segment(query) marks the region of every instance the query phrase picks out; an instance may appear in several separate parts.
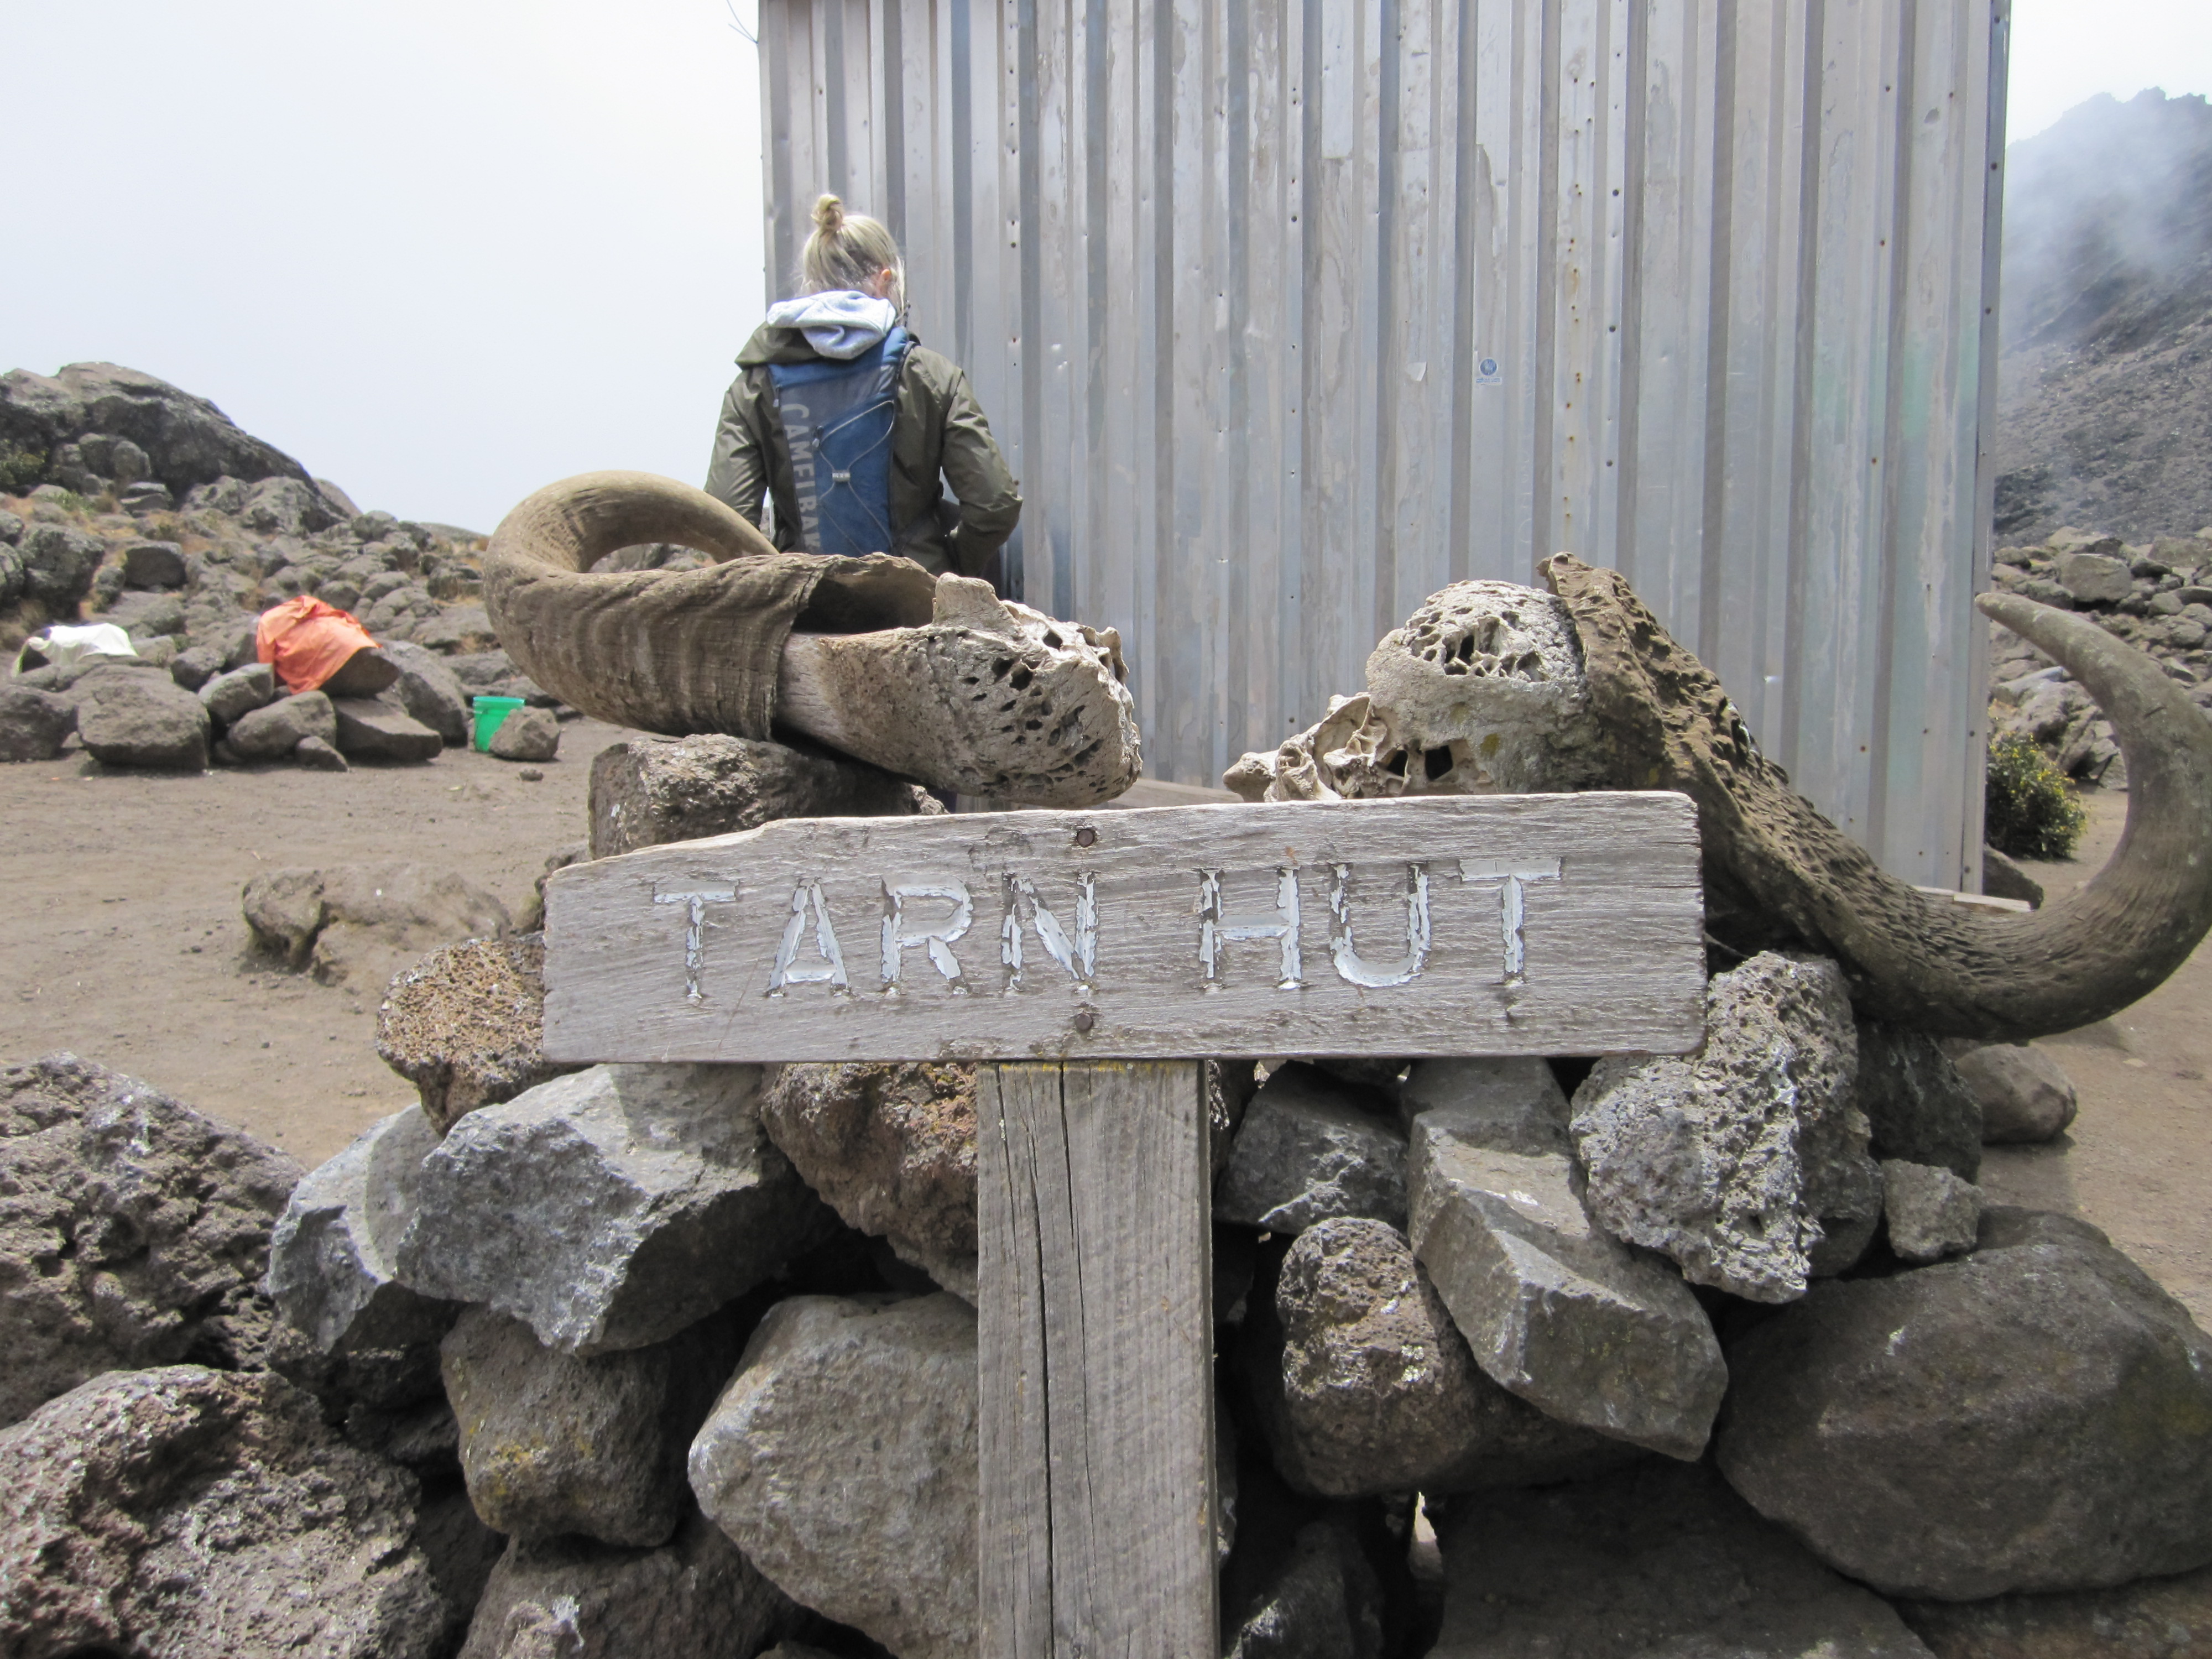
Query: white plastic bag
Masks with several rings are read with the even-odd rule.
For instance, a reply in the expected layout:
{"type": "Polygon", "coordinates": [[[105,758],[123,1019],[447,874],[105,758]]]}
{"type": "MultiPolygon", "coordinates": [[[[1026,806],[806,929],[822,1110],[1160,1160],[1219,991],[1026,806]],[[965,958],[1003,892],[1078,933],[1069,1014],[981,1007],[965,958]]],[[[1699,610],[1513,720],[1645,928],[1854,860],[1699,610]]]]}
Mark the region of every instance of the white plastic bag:
{"type": "Polygon", "coordinates": [[[70,665],[87,654],[137,655],[125,629],[112,623],[52,626],[26,641],[13,665],[12,675],[20,675],[42,666],[70,665]]]}

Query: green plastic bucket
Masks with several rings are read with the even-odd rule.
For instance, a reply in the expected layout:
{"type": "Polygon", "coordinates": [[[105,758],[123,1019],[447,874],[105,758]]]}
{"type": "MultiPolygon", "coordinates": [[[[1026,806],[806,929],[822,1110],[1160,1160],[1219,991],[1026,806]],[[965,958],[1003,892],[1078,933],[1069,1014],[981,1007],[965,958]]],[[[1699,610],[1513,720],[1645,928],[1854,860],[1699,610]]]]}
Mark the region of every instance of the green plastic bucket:
{"type": "Polygon", "coordinates": [[[472,747],[480,753],[489,751],[493,738],[501,726],[511,714],[525,706],[525,700],[518,697],[479,695],[473,697],[474,722],[472,747]]]}

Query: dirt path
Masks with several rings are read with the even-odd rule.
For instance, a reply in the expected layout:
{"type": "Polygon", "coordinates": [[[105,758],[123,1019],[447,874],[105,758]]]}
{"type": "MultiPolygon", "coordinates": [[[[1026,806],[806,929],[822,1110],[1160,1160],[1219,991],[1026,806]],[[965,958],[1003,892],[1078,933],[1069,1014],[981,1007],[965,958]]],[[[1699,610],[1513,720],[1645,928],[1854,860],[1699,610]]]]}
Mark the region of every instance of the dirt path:
{"type": "MultiPolygon", "coordinates": [[[[2046,1147],[1988,1149],[1982,1183],[2004,1200],[2073,1212],[2096,1224],[2191,1309],[2200,1322],[2212,1328],[2212,942],[2208,942],[2160,989],[2115,1018],[2041,1042],[2075,1081],[2081,1113],[2069,1133],[2046,1147]]],[[[2074,862],[2028,866],[2053,903],[2100,870],[2124,823],[2127,795],[2100,792],[2087,798],[2091,825],[2074,862]]]]}
{"type": "Polygon", "coordinates": [[[449,751],[430,764],[321,774],[278,767],[182,775],[110,773],[87,759],[0,767],[0,880],[12,935],[0,951],[0,1060],[21,1060],[63,1048],[149,1081],[210,1115],[252,1130],[311,1166],[338,1151],[362,1128],[413,1101],[413,1089],[377,1059],[372,1043],[382,986],[328,988],[253,955],[240,908],[240,889],[259,870],[403,860],[455,870],[520,910],[551,849],[583,838],[590,757],[621,733],[592,721],[564,723],[561,757],[533,783],[516,766],[466,751],[449,751]]]}
{"type": "MultiPolygon", "coordinates": [[[[592,721],[565,724],[561,758],[532,783],[516,767],[464,751],[426,765],[325,775],[276,769],[179,776],[111,774],[87,761],[0,767],[0,882],[14,933],[0,956],[0,1061],[65,1048],[152,1082],[199,1109],[261,1134],[311,1166],[338,1151],[359,1130],[412,1101],[412,1089],[376,1059],[372,1042],[381,987],[325,987],[252,955],[239,906],[240,889],[258,870],[404,859],[456,870],[520,910],[549,852],[583,836],[590,757],[621,732],[592,721]]],[[[2212,1311],[2212,947],[2207,947],[2159,991],[2118,1018],[2046,1042],[2078,1086],[2082,1111],[2071,1133],[2051,1147],[1990,1149],[1984,1183],[2002,1200],[2075,1212],[2101,1227],[2210,1325],[2212,1311]]],[[[2100,868],[2124,819],[2124,795],[2096,795],[2080,860],[2035,868],[2054,899],[2100,868]]]]}

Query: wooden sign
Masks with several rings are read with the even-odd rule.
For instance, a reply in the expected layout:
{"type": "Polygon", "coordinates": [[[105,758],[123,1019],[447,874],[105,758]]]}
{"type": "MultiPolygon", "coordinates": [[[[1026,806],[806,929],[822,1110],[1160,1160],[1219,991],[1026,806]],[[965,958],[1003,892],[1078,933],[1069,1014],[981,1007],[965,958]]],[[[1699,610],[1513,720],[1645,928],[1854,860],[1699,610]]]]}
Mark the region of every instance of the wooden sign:
{"type": "Polygon", "coordinates": [[[1218,1644],[1207,1122],[1200,1056],[1577,1054],[1686,1050],[1702,1039],[1705,972],[1695,809],[1680,794],[1498,797],[780,822],[738,836],[657,848],[560,872],[549,881],[544,1052],[557,1061],[999,1059],[977,1071],[980,1659],[1214,1659],[1218,1644]]]}
{"type": "Polygon", "coordinates": [[[1587,793],[777,822],[739,835],[660,847],[562,870],[549,880],[544,1053],[554,1060],[707,1061],[1681,1052],[1703,1036],[1704,951],[1695,810],[1685,796],[1666,793],[1587,793]]]}

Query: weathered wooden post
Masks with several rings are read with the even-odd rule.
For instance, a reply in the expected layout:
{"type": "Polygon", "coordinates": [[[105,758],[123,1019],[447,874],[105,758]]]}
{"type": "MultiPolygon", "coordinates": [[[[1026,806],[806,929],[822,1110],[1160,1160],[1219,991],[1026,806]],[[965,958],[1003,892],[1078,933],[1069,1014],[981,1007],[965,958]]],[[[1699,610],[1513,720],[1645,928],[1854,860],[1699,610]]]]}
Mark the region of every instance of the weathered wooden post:
{"type": "Polygon", "coordinates": [[[1212,1659],[1216,1648],[1209,1206],[1201,1056],[1526,1054],[1685,1050],[1702,1036],[1704,969],[1694,809],[1679,794],[1587,794],[780,822],[740,835],[658,848],[563,871],[549,884],[545,1052],[558,1060],[746,1061],[966,1059],[989,1061],[979,1076],[981,1580],[983,1659],[1212,1659]]]}

